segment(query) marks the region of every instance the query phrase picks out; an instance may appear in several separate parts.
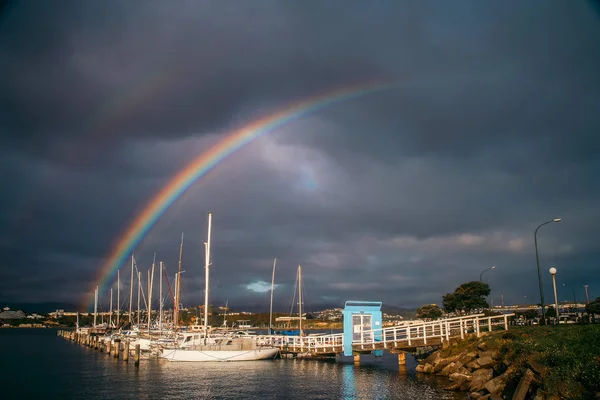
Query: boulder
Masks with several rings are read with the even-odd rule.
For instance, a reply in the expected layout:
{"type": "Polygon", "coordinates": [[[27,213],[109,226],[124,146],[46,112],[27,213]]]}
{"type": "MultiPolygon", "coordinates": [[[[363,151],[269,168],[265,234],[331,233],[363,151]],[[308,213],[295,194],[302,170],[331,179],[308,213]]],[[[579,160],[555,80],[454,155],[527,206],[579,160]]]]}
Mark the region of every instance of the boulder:
{"type": "Polygon", "coordinates": [[[472,394],[471,392],[469,397],[474,400],[487,400],[490,396],[489,394],[485,395],[483,395],[477,392],[473,392],[472,394]]]}
{"type": "Polygon", "coordinates": [[[453,383],[443,389],[446,390],[455,391],[460,390],[460,389],[467,381],[467,377],[463,375],[457,374],[453,374],[459,376],[455,376],[456,380],[453,380],[453,383]]]}
{"type": "Polygon", "coordinates": [[[466,356],[470,357],[475,358],[479,355],[478,354],[476,351],[471,351],[466,353],[466,356]]]}
{"type": "Polygon", "coordinates": [[[466,381],[470,381],[472,378],[472,377],[469,373],[469,375],[458,373],[454,373],[448,376],[451,381],[455,381],[462,380],[463,376],[466,380],[466,381]]]}
{"type": "Polygon", "coordinates": [[[495,363],[492,357],[483,357],[476,360],[480,368],[485,368],[492,367],[495,363]]]}
{"type": "Polygon", "coordinates": [[[514,369],[509,368],[501,375],[489,381],[484,385],[485,389],[492,394],[501,394],[504,389],[514,369]]]}
{"type": "Polygon", "coordinates": [[[463,365],[458,361],[454,362],[452,362],[442,369],[439,373],[439,375],[446,376],[448,376],[457,372],[463,365]]]}
{"type": "Polygon", "coordinates": [[[470,384],[470,391],[475,392],[481,390],[485,387],[485,384],[493,378],[493,369],[480,369],[473,372],[472,378],[470,384]]]}
{"type": "Polygon", "coordinates": [[[482,342],[478,343],[477,347],[478,349],[483,351],[487,350],[488,344],[484,341],[480,341],[482,342]]]}
{"type": "Polygon", "coordinates": [[[531,368],[534,371],[538,374],[543,378],[547,373],[549,368],[535,361],[529,359],[528,364],[531,368]]]}
{"type": "Polygon", "coordinates": [[[529,369],[527,369],[518,384],[513,394],[512,400],[524,400],[529,390],[531,384],[534,379],[534,373],[529,369]]]}
{"type": "Polygon", "coordinates": [[[434,364],[434,367],[437,372],[444,370],[448,365],[453,363],[460,357],[458,356],[451,356],[453,357],[443,358],[439,360],[438,360],[437,364],[434,364]]]}
{"type": "Polygon", "coordinates": [[[423,367],[423,371],[421,372],[431,374],[435,372],[434,368],[431,364],[427,363],[425,363],[423,367]]]}
{"type": "Polygon", "coordinates": [[[467,355],[469,354],[464,354],[457,360],[459,361],[464,365],[466,365],[471,362],[476,358],[472,356],[467,355]]]}
{"type": "Polygon", "coordinates": [[[478,351],[478,354],[479,358],[491,357],[492,358],[496,359],[500,356],[499,355],[498,351],[492,350],[488,350],[486,351],[478,351]]]}
{"type": "Polygon", "coordinates": [[[476,369],[480,368],[479,364],[478,364],[477,360],[474,360],[465,365],[470,371],[476,370],[476,369]]]}
{"type": "Polygon", "coordinates": [[[438,351],[436,351],[426,358],[425,359],[423,362],[426,363],[433,365],[434,365],[441,359],[440,352],[438,351]]]}
{"type": "Polygon", "coordinates": [[[423,371],[424,369],[424,365],[417,365],[415,369],[417,373],[418,372],[422,372],[421,373],[425,371],[423,371]]]}

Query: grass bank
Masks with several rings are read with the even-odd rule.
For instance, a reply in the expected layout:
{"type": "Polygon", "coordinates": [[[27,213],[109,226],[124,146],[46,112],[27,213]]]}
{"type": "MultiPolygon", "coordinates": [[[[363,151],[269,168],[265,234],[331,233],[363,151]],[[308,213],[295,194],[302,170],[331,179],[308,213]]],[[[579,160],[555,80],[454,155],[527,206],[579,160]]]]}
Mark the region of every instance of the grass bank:
{"type": "Polygon", "coordinates": [[[570,399],[580,399],[595,398],[600,391],[600,325],[596,324],[590,325],[578,325],[538,326],[512,328],[499,338],[489,338],[493,340],[501,340],[499,347],[501,358],[515,368],[518,373],[523,373],[531,361],[537,362],[546,368],[541,387],[546,393],[570,399]]]}

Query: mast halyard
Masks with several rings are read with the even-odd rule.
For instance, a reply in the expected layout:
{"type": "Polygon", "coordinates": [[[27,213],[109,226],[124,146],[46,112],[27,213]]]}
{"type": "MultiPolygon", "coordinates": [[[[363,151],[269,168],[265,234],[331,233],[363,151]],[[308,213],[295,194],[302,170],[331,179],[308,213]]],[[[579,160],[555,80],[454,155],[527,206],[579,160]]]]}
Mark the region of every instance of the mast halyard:
{"type": "Polygon", "coordinates": [[[205,242],[205,288],[204,311],[204,330],[206,336],[208,333],[208,315],[209,293],[209,282],[210,252],[211,232],[212,214],[210,211],[208,214],[208,235],[207,242],[205,242]]]}
{"type": "Polygon", "coordinates": [[[277,258],[274,258],[274,260],[272,272],[272,282],[271,289],[270,304],[270,308],[269,329],[269,334],[272,334],[272,326],[273,306],[274,286],[274,281],[276,264],[277,258]]]}

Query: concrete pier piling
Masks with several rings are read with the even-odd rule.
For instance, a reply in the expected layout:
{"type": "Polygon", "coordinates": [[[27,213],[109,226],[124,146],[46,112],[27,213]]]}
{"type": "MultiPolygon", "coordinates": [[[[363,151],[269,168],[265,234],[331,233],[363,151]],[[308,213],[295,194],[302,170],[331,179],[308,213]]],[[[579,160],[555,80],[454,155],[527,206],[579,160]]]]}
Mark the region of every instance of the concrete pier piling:
{"type": "Polygon", "coordinates": [[[398,356],[398,364],[401,366],[405,366],[406,364],[406,353],[402,352],[399,352],[397,356],[398,356]]]}

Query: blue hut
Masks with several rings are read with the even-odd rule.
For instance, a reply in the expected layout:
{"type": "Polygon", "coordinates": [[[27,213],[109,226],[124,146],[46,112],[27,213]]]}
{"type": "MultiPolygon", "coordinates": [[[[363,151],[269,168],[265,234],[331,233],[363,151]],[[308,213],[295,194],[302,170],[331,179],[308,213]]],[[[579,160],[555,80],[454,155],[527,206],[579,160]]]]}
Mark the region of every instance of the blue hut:
{"type": "MultiPolygon", "coordinates": [[[[361,342],[365,340],[371,340],[371,334],[376,341],[381,340],[382,336],[381,330],[382,328],[382,312],[381,310],[382,302],[356,301],[346,301],[343,313],[344,341],[344,356],[352,356],[352,344],[361,342]]],[[[372,353],[377,356],[381,356],[383,352],[381,350],[377,350],[372,353]]]]}

